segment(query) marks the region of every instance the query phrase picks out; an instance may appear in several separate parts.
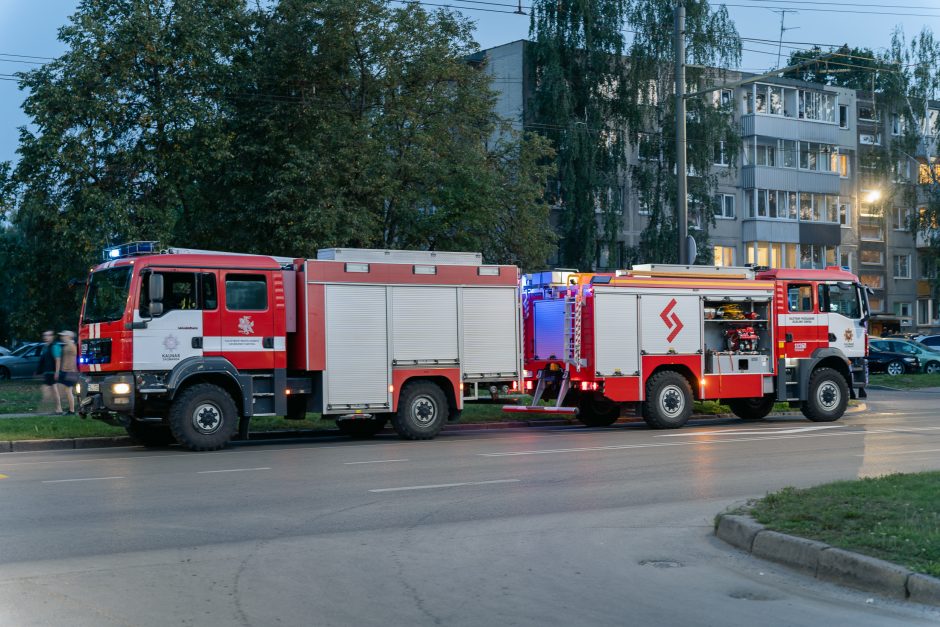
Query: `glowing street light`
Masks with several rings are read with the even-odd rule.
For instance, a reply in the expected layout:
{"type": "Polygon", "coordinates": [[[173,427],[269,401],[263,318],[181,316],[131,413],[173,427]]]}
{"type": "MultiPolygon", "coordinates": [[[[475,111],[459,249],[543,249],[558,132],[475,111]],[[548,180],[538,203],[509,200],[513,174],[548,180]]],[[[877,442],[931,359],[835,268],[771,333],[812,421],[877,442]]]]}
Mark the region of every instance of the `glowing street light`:
{"type": "Polygon", "coordinates": [[[878,202],[882,197],[882,191],[878,189],[874,189],[866,192],[864,200],[868,203],[873,203],[878,202]]]}

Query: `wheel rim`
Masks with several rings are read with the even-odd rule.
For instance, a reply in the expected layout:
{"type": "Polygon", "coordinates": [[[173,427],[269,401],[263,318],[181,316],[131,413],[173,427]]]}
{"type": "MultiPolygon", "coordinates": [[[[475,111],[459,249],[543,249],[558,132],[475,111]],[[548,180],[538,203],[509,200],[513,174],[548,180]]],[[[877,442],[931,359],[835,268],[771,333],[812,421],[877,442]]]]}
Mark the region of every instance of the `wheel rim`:
{"type": "Polygon", "coordinates": [[[415,421],[421,426],[428,426],[434,423],[437,416],[437,410],[435,400],[427,395],[419,395],[411,402],[411,414],[415,421]]]}
{"type": "Polygon", "coordinates": [[[834,382],[827,380],[822,383],[817,389],[816,397],[819,405],[826,410],[831,410],[837,407],[841,401],[841,390],[834,382]]]}
{"type": "Polygon", "coordinates": [[[888,374],[895,376],[901,374],[903,369],[901,365],[897,363],[890,363],[887,368],[888,374]]]}
{"type": "Polygon", "coordinates": [[[930,374],[934,374],[940,371],[940,365],[935,362],[931,362],[931,363],[927,365],[926,372],[930,374]]]}
{"type": "Polygon", "coordinates": [[[205,402],[198,405],[192,413],[192,423],[195,430],[201,434],[209,435],[215,433],[221,428],[223,421],[221,410],[216,404],[205,402]]]}
{"type": "Polygon", "coordinates": [[[669,417],[675,417],[679,415],[683,412],[685,404],[685,399],[681,389],[677,385],[671,384],[664,387],[659,396],[659,403],[663,413],[669,417]]]}

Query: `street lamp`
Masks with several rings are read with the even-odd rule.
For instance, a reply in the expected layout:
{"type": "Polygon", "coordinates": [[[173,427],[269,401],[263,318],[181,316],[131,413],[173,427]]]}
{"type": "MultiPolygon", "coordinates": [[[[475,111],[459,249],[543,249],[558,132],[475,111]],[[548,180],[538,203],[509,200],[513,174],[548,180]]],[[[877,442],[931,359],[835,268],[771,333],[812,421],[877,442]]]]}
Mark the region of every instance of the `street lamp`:
{"type": "Polygon", "coordinates": [[[882,193],[880,189],[873,189],[866,192],[864,200],[868,203],[871,204],[878,202],[882,197],[882,193]]]}

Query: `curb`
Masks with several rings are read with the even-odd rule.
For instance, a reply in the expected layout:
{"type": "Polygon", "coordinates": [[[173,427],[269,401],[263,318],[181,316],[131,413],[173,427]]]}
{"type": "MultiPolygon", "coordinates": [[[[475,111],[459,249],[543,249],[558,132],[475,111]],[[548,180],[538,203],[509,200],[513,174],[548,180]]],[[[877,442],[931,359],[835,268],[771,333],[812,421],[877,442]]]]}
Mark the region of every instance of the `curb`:
{"type": "Polygon", "coordinates": [[[718,538],[757,557],[788,566],[818,579],[903,600],[940,607],[940,579],[914,572],[893,563],[837,548],[827,544],[770,530],[746,515],[719,514],[716,521],[715,534],[718,538]]]}

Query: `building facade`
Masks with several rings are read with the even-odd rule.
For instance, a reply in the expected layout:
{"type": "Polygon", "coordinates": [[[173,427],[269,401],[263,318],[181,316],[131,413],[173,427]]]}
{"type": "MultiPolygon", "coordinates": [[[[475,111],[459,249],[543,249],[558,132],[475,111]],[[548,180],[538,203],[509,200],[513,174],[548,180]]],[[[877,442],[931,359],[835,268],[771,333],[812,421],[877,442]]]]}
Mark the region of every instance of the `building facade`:
{"type": "MultiPolygon", "coordinates": [[[[877,114],[871,94],[845,88],[774,77],[715,92],[716,103],[730,105],[741,140],[735,164],[726,160],[723,150],[716,150],[714,173],[719,174],[714,224],[689,228],[707,228],[715,265],[756,265],[789,268],[845,267],[872,288],[871,300],[876,332],[914,331],[940,321],[940,304],[928,296],[929,270],[918,263],[917,244],[925,245],[909,231],[910,214],[918,208],[887,205],[874,197],[885,185],[865,170],[870,154],[891,141],[892,117],[877,114]]],[[[518,41],[485,50],[480,55],[481,67],[492,76],[497,96],[496,111],[520,130],[538,130],[527,107],[535,85],[527,56],[528,41],[518,41]]],[[[636,246],[646,225],[646,213],[625,179],[618,246],[622,249],[636,246]]],[[[596,269],[614,268],[622,255],[598,249],[596,269]]],[[[748,78],[749,74],[730,72],[722,79],[729,84],[748,78]]]]}

